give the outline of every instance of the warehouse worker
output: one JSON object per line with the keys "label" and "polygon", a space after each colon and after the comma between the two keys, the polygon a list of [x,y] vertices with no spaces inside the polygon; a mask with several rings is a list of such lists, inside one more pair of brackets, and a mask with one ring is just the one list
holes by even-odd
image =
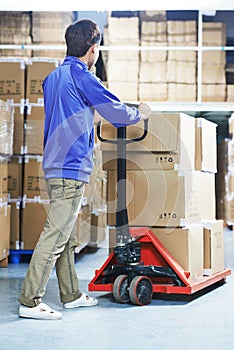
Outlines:
{"label": "warehouse worker", "polygon": [[98,300],[80,292],[74,261],[74,251],[77,244],[75,225],[80,208],[85,186],[88,182],[92,169],[92,161],[94,145],[94,111],[97,110],[100,115],[116,127],[133,124],[149,117],[151,110],[147,104],[141,103],[138,108],[130,108],[104,87],[101,81],[90,70],[96,62],[98,57],[101,34],[96,23],[88,19],[84,19],[73,23],[67,29],[65,35],[67,50],[67,55],[62,64],[47,76],[43,83],[45,116],[43,168],[51,204],[43,231],[36,246],[29,265],[18,301],[20,302],[19,317],[42,319],[62,319],[62,313],[52,309],[42,301],[50,274],[55,266],[59,285],[60,297],[63,307],[69,309],[98,305]]}

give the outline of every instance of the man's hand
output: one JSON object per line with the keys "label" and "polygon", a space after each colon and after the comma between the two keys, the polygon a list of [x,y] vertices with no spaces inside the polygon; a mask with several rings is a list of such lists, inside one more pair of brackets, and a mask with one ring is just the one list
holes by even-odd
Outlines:
{"label": "man's hand", "polygon": [[152,112],[151,107],[146,103],[140,103],[140,105],[138,107],[138,111],[139,111],[141,115],[141,119],[148,119]]}

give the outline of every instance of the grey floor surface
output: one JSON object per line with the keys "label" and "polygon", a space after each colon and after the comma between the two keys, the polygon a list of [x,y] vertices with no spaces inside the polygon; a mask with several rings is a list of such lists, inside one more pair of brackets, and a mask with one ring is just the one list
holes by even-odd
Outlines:
{"label": "grey floor surface", "polygon": [[[44,321],[18,318],[18,305],[17,300],[28,263],[9,264],[7,268],[0,268],[0,350],[10,349],[31,350],[43,349],[70,350],[97,349],[103,350],[118,349],[123,350],[127,349],[146,350],[156,349],[161,350],[177,349],[192,350],[234,350],[234,273],[227,277],[227,284],[217,287],[190,300],[174,298],[153,298],[151,304],[143,307],[126,304],[117,304],[110,293],[93,292],[89,294],[99,298],[99,305],[95,307],[69,310],[62,309],[58,294],[58,288],[55,273],[53,272],[49,281],[46,294],[43,300],[52,307],[63,312],[63,319],[55,321]],[[93,277],[95,269],[100,268],[108,256],[107,248],[103,247],[85,254],[81,252],[76,260],[77,272],[79,276],[81,289],[87,292],[88,284]],[[224,234],[225,240],[225,267],[233,269],[234,265],[234,232],[225,228]]]}

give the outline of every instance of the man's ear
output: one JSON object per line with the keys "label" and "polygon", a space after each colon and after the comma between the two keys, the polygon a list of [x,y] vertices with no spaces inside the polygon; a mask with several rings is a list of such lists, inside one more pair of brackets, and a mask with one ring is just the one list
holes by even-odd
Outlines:
{"label": "man's ear", "polygon": [[93,44],[90,48],[91,52],[94,53],[95,53],[96,49],[96,44]]}

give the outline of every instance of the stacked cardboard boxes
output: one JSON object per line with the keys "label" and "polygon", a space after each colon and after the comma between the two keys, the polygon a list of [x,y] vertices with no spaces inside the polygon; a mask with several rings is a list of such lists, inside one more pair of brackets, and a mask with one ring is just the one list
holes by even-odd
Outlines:
{"label": "stacked cardboard boxes", "polygon": [[167,101],[167,84],[165,81],[165,77],[167,73],[167,66],[166,62],[167,58],[167,50],[150,50],[150,46],[167,46],[167,25],[166,21],[156,22],[158,21],[142,21],[141,26],[141,34],[140,45],[145,47],[146,49],[140,51],[140,61],[139,84],[139,100],[150,101]]}
{"label": "stacked cardboard boxes", "polygon": [[[115,46],[120,46],[117,49],[108,51],[107,72],[107,81],[109,89],[112,91],[122,99],[135,101],[138,100],[138,85],[139,63],[139,53],[138,49],[139,43],[139,21],[138,17],[120,18],[114,17],[110,17],[108,23],[108,36],[105,40],[106,45]],[[137,50],[128,50],[128,46],[135,46]]]}
{"label": "stacked cardboard boxes", "polygon": [[[192,50],[185,51],[169,50],[168,53],[167,70],[168,92],[168,101],[174,101],[179,102],[183,101],[188,102],[192,102],[196,101],[196,51]],[[167,21],[168,37],[168,46],[197,46],[197,34],[196,21]]]}
{"label": "stacked cardboard boxes", "polygon": [[[126,199],[130,226],[137,226],[150,227],[155,234],[184,269],[190,273],[191,278],[195,278],[204,274],[204,254],[208,253],[207,240],[204,245],[204,232],[205,226],[209,231],[209,245],[214,236],[213,229],[218,230],[222,242],[223,222],[215,220],[215,187],[216,157],[216,125],[202,118],[196,119],[183,113],[163,114],[155,113],[149,120],[149,133],[142,142],[129,144],[127,154]],[[107,222],[110,226],[115,226],[115,215],[117,199],[116,187],[117,181],[116,153],[113,146],[105,143],[102,145],[103,157],[103,168],[107,170],[108,176],[107,199],[108,197]],[[144,127],[140,124],[127,128],[128,138],[132,138],[141,135]],[[111,125],[103,125],[103,138],[113,138],[115,131]],[[223,270],[223,261],[219,261],[219,269]],[[210,265],[210,272],[214,273],[216,269]],[[216,250],[212,250],[212,257],[216,254]],[[223,250],[223,244],[219,249]]]}
{"label": "stacked cardboard boxes", "polygon": [[[210,102],[214,101],[217,102],[224,102],[226,99],[226,77],[225,73],[226,57],[226,52],[221,50],[213,51],[206,51],[204,50],[202,54],[202,100]],[[208,23],[203,23],[203,46],[217,46],[222,47],[226,45],[226,27],[224,23],[219,22],[215,23]]]}
{"label": "stacked cardboard boxes", "polygon": [[[0,11],[0,44],[13,45],[19,45],[22,47],[25,45],[31,45],[32,41],[30,33],[31,31],[31,21],[29,12],[8,12]],[[26,57],[31,56],[31,50],[29,49],[25,50],[21,49],[1,49],[0,52],[1,56],[7,56],[22,57],[22,56]]]}
{"label": "stacked cardboard boxes", "polygon": [[[51,45],[64,47],[65,41],[65,30],[73,21],[73,12],[63,12],[55,11],[51,17],[51,12],[42,11],[44,12],[37,11],[32,13],[32,40],[34,44],[41,45]],[[34,57],[51,57],[62,58],[66,55],[65,48],[60,50],[33,50],[32,55]]]}

